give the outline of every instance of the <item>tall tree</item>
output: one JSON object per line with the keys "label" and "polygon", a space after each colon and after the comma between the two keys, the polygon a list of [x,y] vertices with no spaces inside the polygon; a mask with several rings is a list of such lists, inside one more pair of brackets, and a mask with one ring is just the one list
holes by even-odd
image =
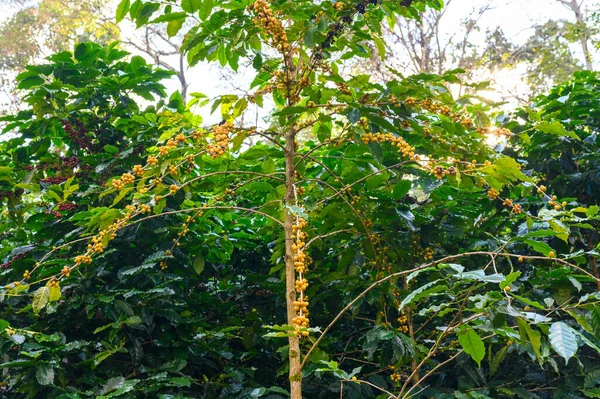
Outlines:
{"label": "tall tree", "polygon": [[572,11],[575,17],[577,30],[576,33],[580,43],[586,69],[591,71],[593,68],[592,55],[589,49],[589,42],[591,37],[590,28],[585,20],[581,6],[584,4],[584,0],[579,1],[575,0],[556,0],[561,4],[571,11]]}

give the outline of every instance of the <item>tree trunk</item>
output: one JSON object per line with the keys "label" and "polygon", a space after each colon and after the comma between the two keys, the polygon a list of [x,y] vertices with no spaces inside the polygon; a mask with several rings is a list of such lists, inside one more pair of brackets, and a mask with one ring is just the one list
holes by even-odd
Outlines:
{"label": "tree trunk", "polygon": [[[293,246],[294,242],[292,225],[296,222],[294,216],[286,209],[284,229],[286,253],[285,257],[286,273],[286,302],[287,324],[293,325],[292,321],[297,315],[293,305],[296,298],[296,289],[295,285],[296,275]],[[296,133],[293,123],[287,127],[285,135],[285,184],[286,190],[285,205],[296,205],[295,178],[295,166],[296,146],[295,139]],[[289,346],[288,350],[289,362],[290,399],[302,399],[302,377],[300,345],[298,336],[291,336],[288,340]],[[295,102],[293,93],[297,86],[297,74],[301,64],[300,58],[296,66],[291,51],[283,55],[288,80],[287,85],[288,96],[287,101],[288,108],[294,106]]]}
{"label": "tree trunk", "polygon": [[560,4],[561,3],[571,10],[575,15],[576,20],[579,27],[581,31],[579,38],[580,44],[582,49],[586,67],[587,70],[592,71],[593,67],[590,51],[589,53],[588,43],[589,37],[586,24],[581,10],[581,3],[577,3],[577,0],[559,0]]}
{"label": "tree trunk", "polygon": [[[293,302],[296,300],[296,292],[295,285],[296,273],[294,265],[294,251],[292,247],[294,241],[292,237],[293,232],[292,227],[294,223],[294,218],[288,211],[286,214],[284,230],[285,230],[285,240],[286,254],[285,258],[286,266],[286,294],[287,324],[293,325],[292,320],[296,315]],[[291,399],[302,399],[302,372],[300,368],[300,350],[298,337],[289,337],[289,375]],[[294,172],[295,151],[294,134],[293,128],[286,133],[286,204],[290,205],[294,205],[295,201]]]}
{"label": "tree trunk", "polygon": [[575,15],[577,22],[581,30],[580,39],[581,44],[587,70],[592,71],[593,67],[590,53],[588,47],[588,37],[587,28],[581,12],[580,6],[574,0],[572,1],[573,7],[573,11]]}

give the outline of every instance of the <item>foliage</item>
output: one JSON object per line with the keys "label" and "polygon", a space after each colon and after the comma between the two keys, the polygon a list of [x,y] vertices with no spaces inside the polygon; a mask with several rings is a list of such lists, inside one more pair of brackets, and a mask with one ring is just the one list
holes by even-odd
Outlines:
{"label": "foliage", "polygon": [[493,66],[498,69],[507,68],[514,68],[520,65],[526,65],[525,82],[530,89],[532,97],[546,91],[553,85],[559,84],[569,79],[573,73],[583,69],[583,64],[574,56],[572,46],[578,39],[574,31],[578,25],[565,21],[550,20],[545,23],[534,27],[534,31],[524,44],[520,45],[511,43],[500,28],[488,33],[488,45],[483,54],[483,60],[479,61],[488,67]]}
{"label": "foliage", "polygon": [[66,1],[44,0],[30,4],[24,4],[15,12],[8,15],[0,25],[0,45],[3,50],[0,56],[0,77],[3,89],[3,93],[9,100],[9,104],[3,104],[3,115],[8,109],[12,111],[19,110],[14,76],[23,71],[28,64],[40,61],[41,57],[71,48],[79,41],[92,41],[100,43],[107,43],[119,37],[119,33],[114,24],[106,20],[106,2],[101,0],[81,1]]}
{"label": "foliage", "polygon": [[[595,264],[599,212],[590,195],[561,191],[565,177],[576,187],[577,172],[558,171],[543,149],[586,156],[586,171],[597,174],[593,109],[596,75],[578,75],[580,82],[560,87],[511,121],[469,97],[452,98],[449,88],[460,71],[395,78],[384,84],[372,83],[367,75],[348,76],[338,70],[342,60],[370,56],[369,40],[381,40],[381,24],[387,14],[416,18],[427,6],[441,8],[439,1],[290,2],[188,1],[167,4],[121,1],[116,18],[129,14],[138,24],[165,23],[170,34],[177,33],[187,19],[199,21],[186,34],[183,50],[191,64],[206,60],[236,69],[245,63],[256,71],[247,96],[225,94],[211,100],[196,92],[186,106],[178,92],[167,98],[160,81],[172,73],[150,67],[139,57],[129,57],[115,45],[78,44],[72,52],[61,52],[17,77],[30,108],[6,119],[8,140],[2,142],[2,275],[0,337],[5,397],[87,398],[148,397],[286,398],[437,397],[444,398],[567,397],[575,390],[583,395],[595,394],[600,323]],[[512,136],[516,134],[503,154],[498,154],[486,143],[490,135]],[[209,105],[224,121],[205,127],[195,109]],[[253,107],[264,107],[269,116],[257,127],[241,116]]]}

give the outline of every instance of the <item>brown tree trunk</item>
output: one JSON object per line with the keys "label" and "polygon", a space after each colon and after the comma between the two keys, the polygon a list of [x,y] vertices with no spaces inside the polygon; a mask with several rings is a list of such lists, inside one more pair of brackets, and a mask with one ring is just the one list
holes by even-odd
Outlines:
{"label": "brown tree trunk", "polygon": [[557,0],[571,10],[575,15],[576,20],[581,32],[579,36],[580,45],[581,45],[587,70],[592,71],[593,67],[590,51],[589,53],[588,43],[589,37],[586,24],[581,10],[581,3],[577,3],[577,0]]}
{"label": "brown tree trunk", "polygon": [[[294,263],[294,251],[292,247],[294,241],[292,237],[293,232],[292,227],[294,223],[294,217],[288,211],[286,214],[284,230],[285,230],[286,261],[286,294],[287,324],[293,325],[292,320],[296,315],[293,302],[296,300],[295,279],[296,279]],[[302,377],[299,341],[299,337],[289,337],[289,375],[291,399],[302,399]],[[295,201],[294,173],[295,149],[294,136],[294,132],[291,128],[286,135],[286,203],[293,206]]]}
{"label": "brown tree trunk", "polygon": [[[285,242],[286,254],[285,258],[286,266],[286,298],[287,324],[293,325],[292,321],[296,316],[296,312],[293,304],[296,299],[296,290],[295,286],[296,276],[293,245],[294,243],[292,226],[295,224],[295,217],[288,211],[286,211],[285,223],[284,227],[285,235]],[[296,133],[292,123],[285,134],[285,181],[286,191],[285,204],[293,206],[296,201],[295,184],[295,162],[296,148],[295,137]],[[301,357],[299,339],[296,335],[288,338],[289,348],[288,350],[289,362],[290,399],[302,399],[302,380]],[[288,94],[287,105],[290,107],[295,104],[293,92],[296,90],[297,75],[300,64],[296,65],[290,52],[283,56],[286,67],[288,80]]]}

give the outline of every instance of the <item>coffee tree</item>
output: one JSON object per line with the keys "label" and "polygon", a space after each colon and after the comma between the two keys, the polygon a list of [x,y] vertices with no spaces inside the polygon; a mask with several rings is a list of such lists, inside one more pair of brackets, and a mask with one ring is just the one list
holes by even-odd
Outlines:
{"label": "coffee tree", "polygon": [[[160,81],[170,73],[152,69],[139,56],[130,59],[114,45],[105,49],[85,42],[18,76],[31,108],[5,120],[12,137],[3,143],[3,278],[2,345],[5,393],[50,397],[325,397],[496,397],[535,394],[539,380],[499,371],[517,361],[527,371],[537,368],[553,382],[552,373],[575,375],[584,358],[597,358],[596,273],[588,268],[596,254],[592,248],[575,249],[573,238],[595,230],[598,208],[557,190],[523,162],[517,145],[509,155],[496,154],[485,141],[492,135],[513,137],[491,110],[471,97],[453,99],[450,88],[459,81],[455,74],[403,76],[381,84],[364,75],[342,72],[358,57],[369,57],[372,47],[385,56],[381,26],[389,16],[417,18],[424,7],[443,7],[439,1],[279,2],[233,0],[216,3],[211,0],[162,3],[123,0],[117,9],[117,21],[129,15],[139,25],[164,22],[172,36],[188,21],[197,21],[186,37],[183,49],[190,63],[218,62],[225,68],[254,70],[247,94],[209,98],[197,93],[186,106],[177,92],[167,99]],[[522,139],[528,131],[579,140],[558,121],[540,121],[526,128],[507,124]],[[195,110],[204,105],[221,114],[222,122],[205,126]],[[268,117],[249,125],[247,115],[261,107]],[[142,109],[139,96],[152,105]]]}

